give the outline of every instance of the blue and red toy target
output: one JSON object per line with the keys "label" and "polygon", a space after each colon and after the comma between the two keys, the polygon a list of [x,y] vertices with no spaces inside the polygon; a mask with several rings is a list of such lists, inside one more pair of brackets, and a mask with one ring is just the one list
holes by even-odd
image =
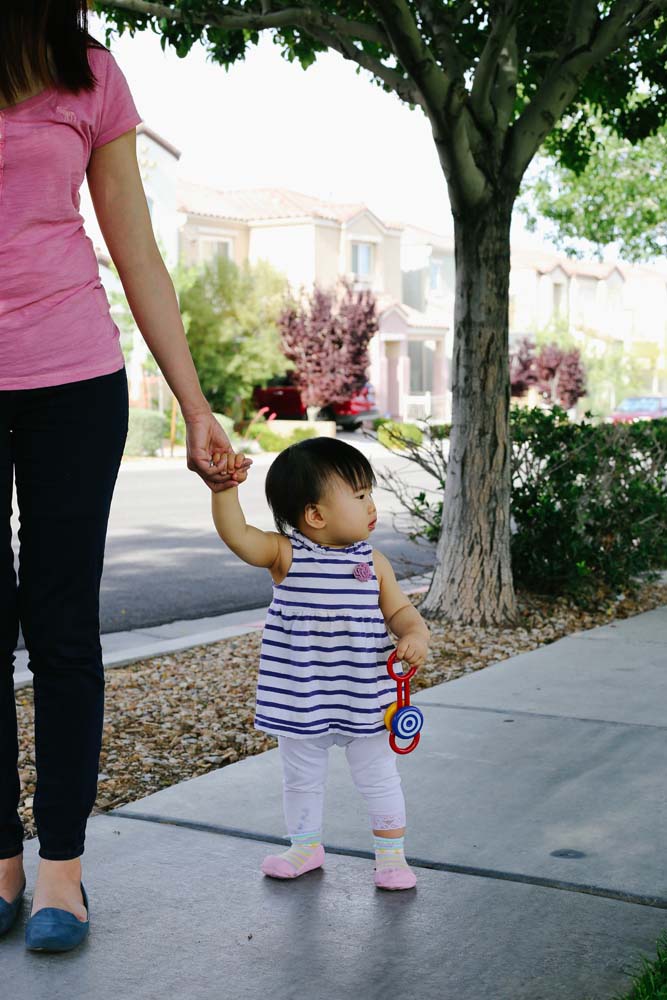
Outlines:
{"label": "blue and red toy target", "polygon": [[[416,671],[416,666],[403,674],[397,674],[394,669],[396,658],[395,650],[388,659],[387,668],[388,674],[397,683],[397,701],[387,708],[384,717],[385,726],[390,732],[389,742],[392,749],[399,754],[407,754],[416,748],[420,739],[420,733],[424,724],[424,717],[420,709],[410,703],[410,690],[409,681]],[[412,740],[407,747],[401,747],[396,743],[397,738]]]}

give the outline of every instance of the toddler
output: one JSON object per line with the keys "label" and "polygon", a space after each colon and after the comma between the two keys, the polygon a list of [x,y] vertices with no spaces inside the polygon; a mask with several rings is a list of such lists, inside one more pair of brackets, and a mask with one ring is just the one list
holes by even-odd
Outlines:
{"label": "toddler", "polygon": [[[254,727],[277,736],[282,763],[285,821],[292,846],[285,853],[265,857],[262,872],[274,878],[294,878],[323,865],[322,818],[328,751],[333,744],[344,746],[353,779],[368,806],[375,847],[375,884],[381,889],[410,889],[417,881],[404,856],[405,805],[394,752],[390,748],[383,718],[385,708],[395,700],[396,688],[386,672],[387,657],[394,648],[386,626],[398,637],[397,658],[419,667],[426,659],[430,630],[399,586],[389,562],[369,541],[378,517],[371,490],[376,481],[368,460],[359,450],[337,439],[320,437],[296,443],[279,454],[268,470],[265,489],[278,531],[262,531],[246,523],[235,488],[212,495],[213,516],[217,531],[229,548],[247,563],[268,568],[273,580],[273,596],[263,631]],[[228,457],[237,484],[247,479],[242,455]]]}

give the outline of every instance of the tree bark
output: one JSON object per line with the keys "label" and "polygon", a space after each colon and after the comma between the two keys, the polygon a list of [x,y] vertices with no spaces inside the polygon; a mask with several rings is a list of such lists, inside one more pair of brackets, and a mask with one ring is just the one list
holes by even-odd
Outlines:
{"label": "tree bark", "polygon": [[429,591],[419,608],[424,616],[474,624],[494,625],[511,623],[517,615],[510,560],[510,465],[509,410],[510,395],[508,325],[510,250],[510,223],[514,196],[497,196],[478,214],[455,220],[456,288],[452,400],[452,432],[443,504],[442,529],[437,549],[436,568]]}

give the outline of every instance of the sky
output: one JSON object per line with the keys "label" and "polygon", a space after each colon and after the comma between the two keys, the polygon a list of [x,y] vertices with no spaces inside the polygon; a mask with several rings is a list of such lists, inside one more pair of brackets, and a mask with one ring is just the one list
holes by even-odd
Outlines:
{"label": "sky", "polygon": [[[411,110],[394,94],[387,94],[336,53],[324,53],[308,71],[287,62],[266,33],[244,61],[228,70],[207,60],[204,48],[196,45],[185,59],[179,59],[171,49],[162,52],[157,34],[140,31],[134,36],[114,37],[109,45],[128,81],[140,114],[149,126],[181,150],[180,176],[219,188],[284,187],[329,200],[366,203],[382,220],[414,223],[444,234],[451,232],[452,224],[444,177],[439,164],[428,121],[420,109]],[[101,41],[105,41],[101,18],[90,15],[90,32]]]}

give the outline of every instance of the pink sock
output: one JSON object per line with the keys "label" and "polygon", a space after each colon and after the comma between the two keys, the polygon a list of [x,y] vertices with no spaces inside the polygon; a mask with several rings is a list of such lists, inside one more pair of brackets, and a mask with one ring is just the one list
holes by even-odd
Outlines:
{"label": "pink sock", "polygon": [[404,837],[396,838],[389,838],[374,836],[374,845],[376,861],[375,872],[375,883],[377,887],[390,890],[409,889],[416,885],[416,877],[408,865],[404,853]]}

